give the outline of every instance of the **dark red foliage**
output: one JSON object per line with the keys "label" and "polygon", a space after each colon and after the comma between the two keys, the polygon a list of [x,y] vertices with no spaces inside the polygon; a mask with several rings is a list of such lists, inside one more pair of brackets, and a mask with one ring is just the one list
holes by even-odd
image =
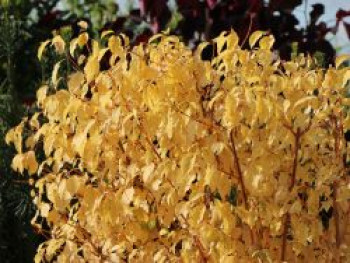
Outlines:
{"label": "dark red foliage", "polygon": [[350,23],[343,21],[344,18],[350,16],[350,10],[346,11],[342,9],[340,9],[336,14],[337,21],[336,28],[338,28],[340,23],[344,23],[343,24],[347,33],[349,40],[350,38]]}
{"label": "dark red foliage", "polygon": [[347,33],[349,40],[350,38],[350,23],[344,22],[343,22],[345,29]]}
{"label": "dark red foliage", "polygon": [[[291,55],[293,43],[298,43],[298,51],[300,52],[313,54],[317,52],[321,52],[325,54],[327,64],[332,63],[335,51],[331,44],[325,39],[325,35],[329,32],[335,33],[338,27],[339,23],[344,23],[350,38],[350,25],[342,20],[343,18],[350,15],[350,11],[339,10],[337,14],[337,24],[331,27],[324,23],[319,23],[319,18],[325,11],[323,4],[314,4],[309,15],[308,24],[306,28],[298,29],[299,20],[293,15],[293,10],[304,2],[301,0],[271,0],[267,3],[263,0],[207,0],[203,1],[195,0],[176,0],[177,8],[177,12],[181,15],[182,19],[171,33],[180,35],[184,41],[194,44],[198,43],[204,39],[209,40],[215,37],[223,31],[233,29],[237,32],[242,42],[253,32],[257,30],[263,30],[272,33],[276,39],[274,47],[279,52],[282,59],[289,59]],[[107,28],[112,28],[118,32],[122,31],[124,22],[131,19],[134,23],[139,24],[144,21],[148,23],[150,27],[138,35],[128,34],[133,37],[135,43],[147,41],[152,34],[165,30],[172,18],[172,14],[168,6],[168,0],[139,0],[139,4],[140,8],[132,11],[129,17],[124,20],[118,19],[114,24],[118,23],[118,27],[112,26]],[[245,41],[241,44],[247,45],[247,41]]]}
{"label": "dark red foliage", "polygon": [[344,17],[349,16],[350,16],[350,10],[348,11],[346,11],[342,9],[340,9],[336,14],[337,21],[338,20],[342,20]]}
{"label": "dark red foliage", "polygon": [[[334,61],[335,50],[325,37],[328,32],[335,33],[340,23],[343,23],[350,37],[350,25],[342,20],[350,15],[350,11],[340,10],[336,13],[337,23],[331,26],[319,22],[319,18],[325,13],[324,5],[320,3],[312,5],[312,9],[307,20],[308,24],[305,28],[298,28],[299,21],[292,11],[303,3],[303,0],[220,0],[175,0],[177,8],[177,17],[181,17],[174,28],[172,24],[172,34],[177,34],[186,42],[195,45],[203,40],[209,40],[219,35],[222,31],[234,29],[240,37],[241,45],[247,46],[247,37],[256,30],[264,30],[274,35],[275,39],[274,49],[278,51],[283,60],[290,59],[293,43],[298,43],[298,52],[313,54],[320,52],[325,54],[326,66]],[[175,14],[169,7],[169,0],[139,0],[139,8],[132,10],[128,16],[118,18],[114,21],[107,23],[102,30],[111,29],[118,33],[122,32],[129,36],[135,44],[146,41],[154,34],[167,29]],[[43,23],[49,22],[53,19],[55,14],[50,14],[43,18]],[[148,26],[142,32],[134,29],[145,22]]]}

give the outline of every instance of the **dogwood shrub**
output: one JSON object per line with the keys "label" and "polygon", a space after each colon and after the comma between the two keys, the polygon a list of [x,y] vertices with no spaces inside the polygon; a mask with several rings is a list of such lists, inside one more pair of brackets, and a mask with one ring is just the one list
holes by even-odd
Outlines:
{"label": "dogwood shrub", "polygon": [[6,141],[14,144],[19,154],[13,159],[13,169],[32,175],[33,195],[38,212],[31,223],[48,238],[37,250],[36,262],[56,261],[63,262],[340,262],[350,258],[349,205],[350,191],[348,169],[349,149],[345,136],[350,124],[345,88],[350,76],[350,70],[341,64],[349,58],[343,55],[337,59],[336,66],[326,70],[317,68],[311,57],[299,57],[291,61],[282,61],[271,50],[275,38],[258,30],[249,38],[250,50],[241,50],[235,31],[223,33],[211,42],[202,44],[193,52],[176,37],[163,33],[155,36],[147,43],[132,47],[125,36],[104,32],[99,40],[89,39],[88,33],[83,33],[68,45],[59,35],[44,43],[39,50],[39,57],[45,55],[45,49],[50,45],[68,59],[74,69],[68,78],[60,75],[61,60],[54,68],[51,81],[39,89],[37,95],[38,112],[24,120],[7,134]]}

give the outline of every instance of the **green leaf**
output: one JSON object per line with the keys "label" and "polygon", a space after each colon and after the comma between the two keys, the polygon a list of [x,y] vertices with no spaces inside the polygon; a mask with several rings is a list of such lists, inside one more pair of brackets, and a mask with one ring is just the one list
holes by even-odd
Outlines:
{"label": "green leaf", "polygon": [[232,185],[229,193],[228,196],[228,201],[231,205],[236,206],[237,206],[237,193],[238,195],[237,187],[238,186],[234,185],[233,186]]}

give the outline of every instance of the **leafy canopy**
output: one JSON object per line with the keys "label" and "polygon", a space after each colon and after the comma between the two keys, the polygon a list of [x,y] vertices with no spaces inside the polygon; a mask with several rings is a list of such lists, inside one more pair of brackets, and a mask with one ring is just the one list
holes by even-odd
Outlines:
{"label": "leafy canopy", "polygon": [[[32,223],[49,238],[39,247],[35,261],[44,262],[55,259],[59,262],[117,262],[121,261],[140,262],[196,262],[267,262],[299,259],[314,262],[329,262],[334,259],[349,258],[349,204],[350,190],[346,163],[349,158],[349,151],[344,134],[350,126],[349,114],[346,110],[350,101],[345,96],[345,87],[350,77],[350,70],[341,66],[348,57],[339,57],[336,68],[318,69],[310,57],[299,57],[292,61],[282,62],[271,50],[275,38],[262,32],[256,32],[249,38],[250,50],[241,50],[236,33],[232,31],[223,33],[211,42],[203,43],[193,52],[176,37],[162,33],[151,38],[148,43],[132,47],[125,36],[105,31],[97,42],[84,33],[68,44],[58,36],[42,45],[38,57],[45,56],[45,48],[52,44],[59,53],[66,52],[75,63],[75,71],[66,79],[60,76],[61,61],[54,68],[51,81],[37,91],[37,104],[40,110],[31,117],[25,119],[7,134],[6,141],[15,145],[18,153],[12,164],[16,171],[32,174],[35,187],[33,194],[37,212]],[[211,50],[212,58],[203,59],[203,52]],[[23,139],[22,130],[31,130],[31,135]],[[37,156],[41,148],[45,156]]]}

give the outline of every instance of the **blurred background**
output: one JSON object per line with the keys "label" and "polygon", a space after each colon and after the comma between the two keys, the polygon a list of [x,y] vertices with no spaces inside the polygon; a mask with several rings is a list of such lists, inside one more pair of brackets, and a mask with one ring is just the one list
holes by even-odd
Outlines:
{"label": "blurred background", "polygon": [[[102,0],[98,1],[84,0],[0,0],[0,262],[32,262],[38,245],[45,240],[45,236],[36,232],[29,223],[35,211],[30,194],[31,187],[27,182],[28,176],[20,177],[11,171],[11,161],[14,155],[14,150],[5,145],[4,138],[6,132],[20,121],[22,117],[35,112],[35,94],[40,85],[48,82],[53,63],[62,58],[50,51],[40,63],[37,57],[37,50],[41,42],[59,33],[68,41],[77,36],[82,31],[76,24],[83,19],[89,24],[88,31],[94,36],[107,29],[128,35],[134,45],[145,42],[154,34],[169,29],[171,33],[177,35],[193,49],[202,41],[213,39],[222,31],[233,28],[240,37],[242,46],[246,48],[248,35],[257,30],[267,31],[275,36],[274,50],[284,61],[301,53],[313,55],[321,68],[333,65],[335,54],[350,54],[350,0],[213,0]],[[69,57],[69,51],[60,56]],[[65,70],[69,71],[69,64]]]}

